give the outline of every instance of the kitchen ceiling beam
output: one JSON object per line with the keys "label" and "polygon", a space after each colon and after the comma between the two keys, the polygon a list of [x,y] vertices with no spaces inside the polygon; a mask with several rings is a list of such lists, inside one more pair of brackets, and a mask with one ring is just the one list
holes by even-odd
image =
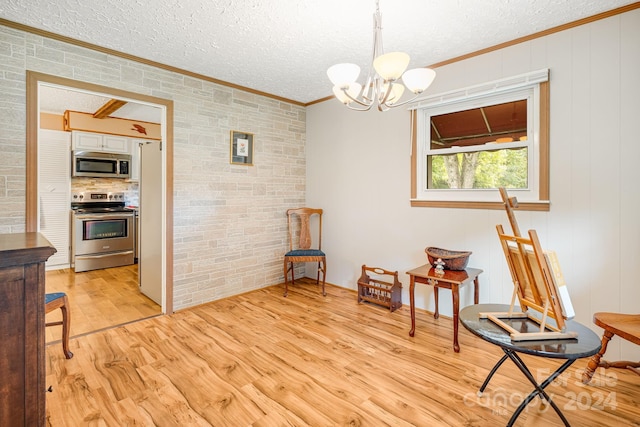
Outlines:
{"label": "kitchen ceiling beam", "polygon": [[120,100],[115,99],[111,99],[96,111],[93,115],[94,118],[102,119],[108,116],[119,109],[128,102]]}

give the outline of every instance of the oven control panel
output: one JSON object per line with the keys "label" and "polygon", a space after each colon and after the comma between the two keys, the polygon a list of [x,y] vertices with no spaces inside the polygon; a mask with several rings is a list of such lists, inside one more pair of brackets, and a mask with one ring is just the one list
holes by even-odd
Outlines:
{"label": "oven control panel", "polygon": [[72,203],[108,202],[124,202],[125,197],[123,192],[76,192],[72,194]]}

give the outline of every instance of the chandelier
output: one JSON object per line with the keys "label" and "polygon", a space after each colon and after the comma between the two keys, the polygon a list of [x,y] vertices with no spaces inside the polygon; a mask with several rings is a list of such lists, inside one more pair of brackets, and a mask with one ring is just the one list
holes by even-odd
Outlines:
{"label": "chandelier", "polygon": [[[384,54],[382,39],[381,15],[379,9],[379,0],[376,0],[376,10],[373,16],[374,25],[372,62],[364,85],[359,84],[357,80],[360,73],[360,67],[352,63],[344,63],[333,65],[327,70],[327,74],[333,85],[333,92],[337,99],[350,109],[360,111],[369,111],[374,104],[379,111],[385,111],[392,107],[400,106],[413,100],[430,86],[435,77],[435,71],[428,68],[416,68],[405,71],[410,61],[409,55],[403,52],[393,52]],[[415,95],[402,103],[398,103],[406,88]],[[402,79],[402,83],[398,80]]]}

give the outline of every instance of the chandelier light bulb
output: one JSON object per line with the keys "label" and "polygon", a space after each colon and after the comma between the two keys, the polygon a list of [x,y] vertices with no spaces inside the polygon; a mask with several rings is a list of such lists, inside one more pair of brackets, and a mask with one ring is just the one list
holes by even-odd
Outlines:
{"label": "chandelier light bulb", "polygon": [[420,94],[430,86],[436,76],[436,72],[434,70],[427,68],[417,68],[406,71],[402,76],[402,80],[404,84],[409,90],[415,94]]}
{"label": "chandelier light bulb", "polygon": [[374,59],[373,66],[376,72],[386,81],[394,81],[400,78],[408,66],[410,59],[409,55],[403,52],[393,52],[381,55]]}
{"label": "chandelier light bulb", "polygon": [[[388,82],[383,85],[379,97],[379,102],[387,106],[391,106],[395,103],[399,101],[402,96],[404,92],[405,88],[402,84]],[[390,86],[391,90],[387,98],[386,95]]]}
{"label": "chandelier light bulb", "polygon": [[[337,99],[344,104],[347,105],[354,101],[351,98],[357,98],[360,94],[362,87],[358,82],[352,82],[344,91],[342,86],[335,85],[333,88],[333,92]],[[345,90],[350,95],[348,96],[345,94]]]}
{"label": "chandelier light bulb", "polygon": [[394,83],[395,84],[391,84],[391,92],[388,98],[387,99],[386,103],[390,106],[394,104],[399,101],[402,96],[404,92],[405,88],[402,84]]}
{"label": "chandelier light bulb", "polygon": [[327,70],[327,74],[332,83],[340,88],[348,86],[356,81],[358,77],[360,72],[360,68],[358,65],[350,63],[343,63],[339,64],[336,64],[332,66]]}

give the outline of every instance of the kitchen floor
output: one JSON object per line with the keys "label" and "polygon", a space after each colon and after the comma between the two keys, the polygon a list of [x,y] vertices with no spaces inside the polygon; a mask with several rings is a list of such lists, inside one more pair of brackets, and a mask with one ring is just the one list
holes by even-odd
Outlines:
{"label": "kitchen floor", "polygon": [[[137,280],[138,264],[126,266],[76,273],[71,269],[54,270],[46,272],[46,292],[64,292],[68,295],[71,317],[70,334],[71,338],[89,333],[161,314],[161,307],[139,291]],[[46,327],[46,342],[49,343],[61,340],[62,330],[61,326]],[[53,322],[61,319],[61,313],[59,309],[46,315],[46,322]]]}

